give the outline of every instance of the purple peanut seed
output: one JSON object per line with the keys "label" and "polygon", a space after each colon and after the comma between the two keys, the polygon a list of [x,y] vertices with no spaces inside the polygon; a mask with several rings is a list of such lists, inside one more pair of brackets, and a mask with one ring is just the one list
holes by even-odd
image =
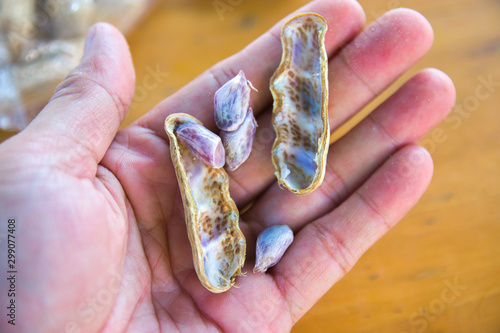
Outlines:
{"label": "purple peanut seed", "polygon": [[196,157],[206,164],[214,168],[222,168],[225,163],[225,152],[220,137],[210,131],[200,124],[196,123],[187,123],[177,127],[176,132],[178,139],[184,143]]}
{"label": "purple peanut seed", "polygon": [[235,131],[241,124],[243,122],[250,103],[250,92],[253,87],[250,82],[246,78],[244,72],[240,70],[239,74],[227,82],[217,90],[214,96],[214,117],[217,127],[222,130],[229,131]]}
{"label": "purple peanut seed", "polygon": [[220,135],[225,151],[226,168],[231,171],[236,170],[242,163],[246,161],[250,154],[252,149],[252,146],[256,130],[257,124],[252,111],[250,107],[242,124],[237,130],[230,132],[221,130]]}
{"label": "purple peanut seed", "polygon": [[256,263],[253,272],[256,273],[258,272],[263,273],[270,267],[274,266],[280,260],[287,249],[293,241],[294,236],[292,230],[286,225],[274,225],[261,232],[257,239],[256,252]]}

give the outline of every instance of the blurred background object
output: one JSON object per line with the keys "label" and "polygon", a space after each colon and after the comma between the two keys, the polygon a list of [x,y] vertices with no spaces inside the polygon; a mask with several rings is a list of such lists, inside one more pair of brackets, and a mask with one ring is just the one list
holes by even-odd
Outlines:
{"label": "blurred background object", "polygon": [[83,53],[84,41],[87,30],[93,23],[101,21],[112,23],[124,32],[130,31],[153,4],[154,0],[0,0],[0,130],[21,130],[33,119],[49,100],[57,84],[65,78],[73,68],[77,66]]}

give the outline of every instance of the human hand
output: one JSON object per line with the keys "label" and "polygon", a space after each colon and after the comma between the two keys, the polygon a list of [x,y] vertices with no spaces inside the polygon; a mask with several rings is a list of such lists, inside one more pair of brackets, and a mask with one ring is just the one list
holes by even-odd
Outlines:
{"label": "human hand", "polygon": [[[13,216],[16,220],[19,319],[15,327],[28,332],[215,331],[287,331],[334,284],[346,274],[364,252],[413,207],[427,187],[432,173],[432,160],[424,149],[414,144],[447,115],[454,102],[455,94],[452,82],[440,71],[429,69],[418,73],[358,125],[331,146],[324,184],[307,197],[299,197],[276,186],[270,152],[273,140],[270,118],[272,101],[268,89],[269,79],[280,62],[281,48],[279,40],[282,21],[242,51],[214,66],[128,127],[118,131],[132,98],[134,86],[133,68],[125,40],[118,31],[106,24],[99,24],[90,29],[93,36],[80,65],[59,87],[48,105],[24,131],[0,145],[0,201],[2,222]],[[170,156],[168,139],[163,129],[166,116],[177,111],[192,114],[214,131],[212,100],[214,92],[241,69],[260,92],[253,95],[253,108],[259,125],[251,157],[238,170],[229,173],[231,195],[240,209],[254,202],[253,206],[241,215],[240,225],[248,244],[246,276],[237,278],[235,287],[222,294],[212,294],[201,285],[194,270],[185,225],[181,198]],[[432,41],[432,29],[421,15],[409,10],[392,10],[362,32],[365,18],[359,3],[348,0],[319,0],[307,4],[299,12],[318,12],[328,21],[326,48],[330,58],[330,125],[333,131],[356,113],[426,53]],[[264,275],[251,273],[256,235],[264,228],[277,223],[289,225],[295,231],[295,240],[281,261]],[[0,327],[3,332],[11,327],[3,319]],[[0,292],[5,296],[8,285],[3,280]]]}

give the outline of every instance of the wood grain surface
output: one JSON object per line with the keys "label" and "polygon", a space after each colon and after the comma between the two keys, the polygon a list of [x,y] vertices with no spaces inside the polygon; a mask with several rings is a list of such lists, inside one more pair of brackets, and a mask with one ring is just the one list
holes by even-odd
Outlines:
{"label": "wood grain surface", "polygon": [[[364,0],[359,1],[366,11],[368,24],[394,7],[409,7],[421,12],[432,24],[435,34],[434,44],[429,54],[364,110],[365,115],[421,68],[434,67],[445,71],[455,83],[457,91],[457,104],[451,115],[455,121],[444,121],[421,142],[431,153],[435,163],[435,171],[430,187],[418,204],[397,226],[363,256],[351,272],[328,292],[294,327],[293,332],[468,332],[497,333],[500,329],[500,0]],[[212,65],[238,51],[287,14],[308,1],[302,0],[241,0],[221,16],[216,12],[211,1],[193,0],[172,0],[163,2],[128,36],[137,74],[136,92],[132,106],[123,126],[129,124]],[[337,138],[358,120],[359,116],[333,135]],[[4,139],[10,134],[2,133],[0,138]],[[152,76],[157,84],[151,84]]]}

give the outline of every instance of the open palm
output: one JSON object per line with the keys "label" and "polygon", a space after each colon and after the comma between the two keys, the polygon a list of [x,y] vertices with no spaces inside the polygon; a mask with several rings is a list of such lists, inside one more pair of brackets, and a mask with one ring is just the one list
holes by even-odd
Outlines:
{"label": "open palm", "polygon": [[[61,84],[50,102],[29,127],[0,146],[0,206],[3,220],[15,217],[17,225],[19,279],[18,283],[19,327],[28,332],[119,332],[226,331],[230,332],[287,331],[336,282],[344,276],[366,250],[405,215],[413,207],[428,185],[432,172],[432,162],[428,152],[414,144],[451,111],[455,96],[453,85],[446,75],[432,68],[418,73],[353,129],[330,147],[325,181],[319,189],[305,197],[299,197],[279,188],[276,183],[270,153],[273,137],[270,114],[272,103],[267,86],[281,58],[280,31],[284,20],[239,53],[214,66],[126,129],[117,131],[133,96],[134,76],[130,55],[123,36],[108,24],[98,24],[91,29],[88,45],[80,66]],[[212,294],[201,285],[194,270],[185,224],[180,194],[170,156],[168,139],[163,129],[164,120],[170,113],[183,112],[192,114],[213,130],[213,93],[241,69],[260,92],[253,95],[253,106],[259,125],[251,157],[237,171],[229,173],[231,195],[240,209],[253,205],[241,215],[240,225],[248,244],[246,275],[236,279],[236,286],[221,294]],[[389,12],[363,31],[365,17],[358,3],[350,0],[318,0],[308,4],[298,12],[315,12],[324,16],[329,26],[326,38],[326,48],[330,58],[330,126],[334,130],[355,114],[426,53],[432,42],[432,30],[425,19],[413,11],[400,9]],[[265,275],[252,273],[255,238],[263,228],[277,223],[289,225],[295,231],[295,240],[281,261]],[[2,320],[0,327],[3,332],[13,328]],[[2,296],[8,286],[2,281]]]}

